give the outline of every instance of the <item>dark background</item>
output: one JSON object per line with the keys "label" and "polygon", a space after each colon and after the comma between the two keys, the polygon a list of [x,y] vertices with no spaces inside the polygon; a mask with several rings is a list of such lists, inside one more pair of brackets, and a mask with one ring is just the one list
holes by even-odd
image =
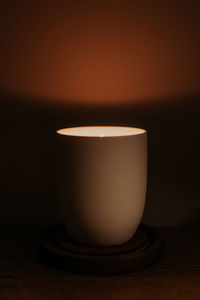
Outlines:
{"label": "dark background", "polygon": [[199,176],[199,165],[200,142],[199,125],[200,111],[199,98],[190,96],[169,102],[165,101],[156,104],[136,105],[131,104],[104,108],[100,107],[93,109],[87,106],[54,107],[40,104],[40,102],[30,104],[17,99],[3,97],[1,107],[1,147],[0,151],[1,163],[1,200],[0,221],[2,226],[16,225],[45,226],[59,220],[59,208],[56,196],[55,176],[56,130],[67,126],[99,124],[130,125],[146,128],[149,134],[149,188],[145,216],[145,221],[153,225],[166,226],[172,225],[183,226],[191,226],[200,225]]}
{"label": "dark background", "polygon": [[[56,194],[55,175],[56,129],[70,126],[99,124],[112,125],[130,125],[147,129],[149,134],[149,169],[147,202],[143,221],[156,226],[200,226],[199,174],[200,166],[199,154],[200,150],[200,83],[199,32],[200,24],[198,1],[172,1],[155,1],[150,5],[142,1],[136,1],[133,8],[130,1],[117,1],[116,7],[111,0],[108,4],[92,6],[90,1],[79,1],[76,5],[70,2],[43,3],[19,1],[8,1],[1,6],[1,39],[0,60],[1,64],[0,79],[0,123],[1,133],[0,162],[1,170],[0,177],[1,187],[0,216],[0,227],[31,226],[47,226],[60,220],[59,206]],[[109,63],[115,52],[117,56]],[[68,18],[72,21],[73,25],[67,23]],[[91,12],[92,19],[87,16]],[[122,40],[126,32],[126,40]],[[116,38],[110,40],[109,35]],[[98,24],[104,24],[99,29]],[[83,35],[84,41],[80,42]]]}

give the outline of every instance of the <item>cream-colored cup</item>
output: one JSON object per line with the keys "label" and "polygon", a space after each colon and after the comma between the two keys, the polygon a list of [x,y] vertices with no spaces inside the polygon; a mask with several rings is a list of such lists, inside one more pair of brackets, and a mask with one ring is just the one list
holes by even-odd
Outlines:
{"label": "cream-colored cup", "polygon": [[90,245],[115,245],[123,243],[127,241],[133,236],[137,229],[142,218],[146,196],[147,170],[147,133],[145,130],[132,127],[90,126],[88,127],[77,127],[62,129],[57,131],[58,145],[58,167],[57,172],[59,197],[61,204],[63,219],[67,230],[73,238],[79,242]]}

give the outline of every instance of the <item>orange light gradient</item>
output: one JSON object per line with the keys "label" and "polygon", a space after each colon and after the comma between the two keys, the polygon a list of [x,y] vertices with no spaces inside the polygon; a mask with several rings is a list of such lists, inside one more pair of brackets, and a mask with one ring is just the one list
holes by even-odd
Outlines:
{"label": "orange light gradient", "polygon": [[101,103],[106,104],[128,102],[170,97],[175,95],[200,92],[200,41],[199,37],[200,17],[197,1],[103,1],[12,1],[12,6],[8,0],[2,6],[0,64],[0,91],[24,95],[28,98],[40,98],[45,100],[70,103]]}

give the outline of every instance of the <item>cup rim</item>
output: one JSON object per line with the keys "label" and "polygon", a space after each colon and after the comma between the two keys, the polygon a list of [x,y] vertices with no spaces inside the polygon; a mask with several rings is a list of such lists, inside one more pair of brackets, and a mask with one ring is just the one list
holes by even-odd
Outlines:
{"label": "cup rim", "polygon": [[141,135],[147,132],[146,130],[141,128],[128,126],[114,126],[110,125],[96,126],[90,125],[88,126],[81,126],[69,127],[57,130],[56,132],[58,135],[75,137],[82,138],[112,138],[131,136],[136,136]]}

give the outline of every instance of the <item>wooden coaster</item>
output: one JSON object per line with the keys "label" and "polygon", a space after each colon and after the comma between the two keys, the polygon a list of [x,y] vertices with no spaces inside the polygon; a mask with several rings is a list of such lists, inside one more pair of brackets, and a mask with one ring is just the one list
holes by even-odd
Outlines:
{"label": "wooden coaster", "polygon": [[71,238],[67,232],[63,224],[59,224],[54,227],[49,229],[45,234],[40,244],[40,250],[39,254],[41,263],[43,263],[66,271],[83,274],[94,275],[109,275],[129,273],[141,270],[151,265],[161,257],[163,248],[163,241],[159,231],[148,225],[141,224],[134,236],[127,242],[123,244],[115,246],[89,246],[78,243]]}

